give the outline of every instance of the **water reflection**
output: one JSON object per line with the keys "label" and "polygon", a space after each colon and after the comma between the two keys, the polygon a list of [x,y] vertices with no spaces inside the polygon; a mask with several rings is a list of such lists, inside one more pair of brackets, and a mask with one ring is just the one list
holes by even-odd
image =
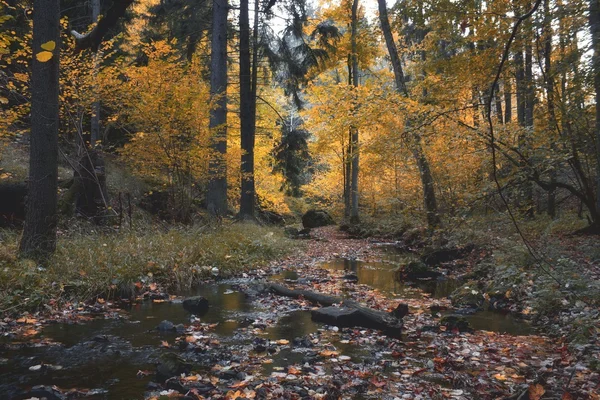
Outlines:
{"label": "water reflection", "polygon": [[[419,298],[423,295],[413,287],[397,281],[395,277],[395,271],[400,264],[389,262],[370,262],[353,259],[334,259],[334,260],[321,264],[321,268],[337,271],[344,271],[348,273],[355,273],[358,277],[358,283],[367,285],[378,290],[391,297],[399,296],[406,298]],[[435,298],[440,298],[447,297],[457,286],[457,281],[449,279],[425,281],[417,282],[417,287],[430,294]]]}

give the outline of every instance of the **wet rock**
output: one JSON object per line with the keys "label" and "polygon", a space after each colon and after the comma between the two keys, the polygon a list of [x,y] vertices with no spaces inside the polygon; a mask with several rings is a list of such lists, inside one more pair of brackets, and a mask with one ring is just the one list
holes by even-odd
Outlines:
{"label": "wet rock", "polygon": [[294,338],[292,342],[294,347],[309,348],[313,347],[314,346],[312,342],[309,337],[303,337],[301,338],[297,337],[299,338]]}
{"label": "wet rock", "polygon": [[209,303],[207,299],[201,296],[197,296],[188,298],[183,301],[183,308],[187,311],[198,316],[203,315],[208,311],[209,307]]}
{"label": "wet rock", "polygon": [[92,338],[92,340],[98,343],[109,343],[110,341],[109,337],[106,335],[96,335],[96,336]]}
{"label": "wet rock", "polygon": [[237,290],[243,293],[244,293],[245,297],[250,297],[250,298],[259,296],[268,290],[270,288],[264,283],[258,283],[245,287],[236,287]]}
{"label": "wet rock", "polygon": [[230,370],[225,370],[220,372],[219,374],[219,378],[225,380],[244,380],[246,376],[247,375],[243,372],[239,372],[233,369],[228,369]]}
{"label": "wet rock", "polygon": [[461,315],[472,315],[478,312],[479,310],[478,308],[470,307],[465,307],[461,308],[454,310],[454,314]]}
{"label": "wet rock", "polygon": [[474,244],[469,244],[462,247],[440,248],[429,250],[424,253],[421,257],[422,262],[429,266],[436,266],[448,262],[464,258],[466,257],[474,250],[475,246]]}
{"label": "wet rock", "polygon": [[192,368],[192,364],[187,361],[177,354],[173,353],[165,353],[160,356],[159,363],[157,366],[157,376],[159,380],[164,381],[171,377],[179,375],[183,373],[189,373]]}
{"label": "wet rock", "polygon": [[311,311],[311,317],[313,321],[321,322],[338,327],[361,327],[380,330],[389,335],[395,337],[400,336],[402,327],[401,321],[387,313],[362,307],[347,307],[349,306],[336,307],[330,306]]}
{"label": "wet rock", "polygon": [[148,297],[152,300],[167,300],[169,299],[169,295],[166,293],[150,293]]}
{"label": "wet rock", "polygon": [[406,281],[416,281],[426,279],[436,279],[442,275],[441,273],[433,269],[424,263],[419,261],[412,261],[400,267],[396,271],[395,276],[396,280],[401,282]]}
{"label": "wet rock", "polygon": [[156,329],[162,332],[175,331],[175,325],[171,322],[167,320],[162,320],[164,321],[160,322]]}
{"label": "wet rock", "polygon": [[255,338],[253,341],[253,350],[258,353],[262,353],[266,351],[268,343],[266,339],[262,338]]}
{"label": "wet rock", "polygon": [[309,229],[321,227],[335,224],[335,222],[328,212],[324,210],[318,210],[314,209],[306,212],[302,217],[302,223],[304,227]]}
{"label": "wet rock", "polygon": [[448,307],[440,305],[431,305],[430,308],[430,310],[432,314],[436,314],[442,311],[444,311],[448,309]]}
{"label": "wet rock", "polygon": [[56,389],[52,387],[46,386],[39,386],[34,386],[30,391],[25,394],[25,398],[37,398],[42,399],[44,398],[48,400],[63,400],[67,398],[60,392]]}
{"label": "wet rock", "polygon": [[440,321],[440,326],[445,326],[449,331],[457,330],[460,332],[471,332],[472,330],[469,323],[463,316],[457,315],[447,315],[442,317]]}
{"label": "wet rock", "polygon": [[510,307],[510,299],[507,298],[505,292],[500,291],[491,292],[487,293],[488,303],[488,310],[493,311],[504,312],[508,312]]}
{"label": "wet rock", "polygon": [[409,314],[409,307],[408,305],[404,303],[400,303],[391,313],[395,318],[401,319],[405,316]]}

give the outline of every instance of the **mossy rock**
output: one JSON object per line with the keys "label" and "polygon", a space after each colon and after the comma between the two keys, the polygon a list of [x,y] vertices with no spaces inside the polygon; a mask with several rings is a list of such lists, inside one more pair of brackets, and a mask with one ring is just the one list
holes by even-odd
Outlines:
{"label": "mossy rock", "polygon": [[422,248],[427,246],[428,240],[428,233],[426,228],[420,227],[422,228],[414,228],[406,230],[403,234],[401,239],[405,247],[418,248]]}
{"label": "mossy rock", "polygon": [[175,376],[179,375],[183,373],[189,373],[192,369],[193,365],[184,359],[178,354],[169,352],[170,353],[165,353],[160,356],[159,363],[157,367],[157,375],[160,380],[164,381],[169,378]]}
{"label": "mossy rock", "polygon": [[420,261],[412,261],[400,267],[396,270],[395,276],[397,281],[403,282],[404,281],[414,281],[428,279],[436,279],[442,275],[441,273],[433,269]]}
{"label": "mossy rock", "polygon": [[316,228],[335,224],[335,222],[328,212],[324,210],[314,210],[314,209],[306,212],[302,217],[302,223],[305,228]]}
{"label": "mossy rock", "polygon": [[461,316],[457,315],[446,315],[441,318],[440,322],[440,326],[444,326],[450,331],[457,330],[460,332],[471,332],[472,330],[469,323],[467,319]]}
{"label": "mossy rock", "polygon": [[484,293],[480,290],[476,281],[470,281],[466,283],[466,284],[454,291],[450,297],[453,306],[459,308],[474,308],[479,309],[483,308],[485,300]]}

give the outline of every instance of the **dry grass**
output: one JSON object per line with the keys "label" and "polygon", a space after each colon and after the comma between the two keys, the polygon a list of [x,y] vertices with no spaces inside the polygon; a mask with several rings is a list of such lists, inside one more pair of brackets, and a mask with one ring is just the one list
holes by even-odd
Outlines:
{"label": "dry grass", "polygon": [[210,275],[211,268],[219,268],[219,275],[226,276],[262,265],[287,253],[292,247],[292,242],[284,237],[280,229],[243,223],[238,223],[217,228],[185,228],[160,231],[160,228],[147,226],[143,229],[110,234],[87,234],[73,235],[59,239],[57,251],[45,265],[40,265],[30,260],[19,260],[14,257],[18,237],[14,234],[3,234],[0,246],[0,311],[38,308],[51,299],[69,301],[83,301],[99,296],[126,295],[134,293],[136,282],[157,282],[173,290],[183,289]]}

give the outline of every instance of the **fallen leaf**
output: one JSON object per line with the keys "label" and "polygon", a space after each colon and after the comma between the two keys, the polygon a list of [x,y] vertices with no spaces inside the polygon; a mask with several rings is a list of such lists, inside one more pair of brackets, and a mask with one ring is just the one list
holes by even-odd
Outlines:
{"label": "fallen leaf", "polygon": [[532,400],[538,400],[544,395],[545,391],[545,390],[542,385],[538,384],[534,384],[529,386],[528,391],[529,399]]}

